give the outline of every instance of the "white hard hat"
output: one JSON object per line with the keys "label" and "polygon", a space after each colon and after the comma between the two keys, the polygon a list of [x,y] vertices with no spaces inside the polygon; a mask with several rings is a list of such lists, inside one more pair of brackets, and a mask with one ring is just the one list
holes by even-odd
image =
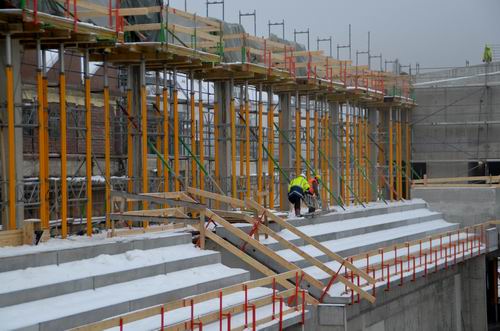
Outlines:
{"label": "white hard hat", "polygon": [[304,178],[306,178],[306,175],[303,173],[301,173],[300,176]]}

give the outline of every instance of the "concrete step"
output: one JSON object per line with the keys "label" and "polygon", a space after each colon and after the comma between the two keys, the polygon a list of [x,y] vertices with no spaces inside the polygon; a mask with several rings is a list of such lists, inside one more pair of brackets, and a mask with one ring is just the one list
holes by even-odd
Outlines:
{"label": "concrete step", "polygon": [[0,307],[4,307],[85,290],[94,289],[110,285],[187,269],[192,267],[220,263],[221,259],[219,252],[201,250],[189,244],[146,250],[135,250],[115,255],[101,255],[95,258],[69,262],[57,265],[51,265],[12,271],[0,273],[0,284],[9,285],[0,287]]}
{"label": "concrete step", "polygon": [[[187,307],[165,312],[164,318],[165,328],[176,324],[185,322],[190,323],[191,315],[190,307]],[[160,328],[161,318],[158,316],[153,316],[130,323],[125,324],[123,328],[131,330],[142,331],[156,330]],[[219,312],[219,298],[194,304],[195,317],[200,317],[214,313]],[[244,292],[237,292],[223,297],[223,309],[229,309],[235,307],[242,307],[245,301]],[[272,294],[272,289],[263,287],[248,289],[248,300],[251,302],[259,298],[268,297]],[[283,327],[299,324],[301,320],[301,310],[300,312],[287,315],[283,317]],[[258,308],[256,312],[256,320],[272,317],[272,305],[267,305]],[[236,328],[244,326],[244,313],[231,316],[231,327]],[[278,324],[279,318],[276,318],[274,322],[267,323],[259,326],[259,330],[274,330],[273,325]],[[219,321],[203,325],[203,330],[219,330]],[[119,326],[108,329],[106,331],[120,331]],[[308,310],[305,313],[305,320],[310,319],[310,314]],[[276,317],[278,317],[279,309],[278,303],[276,306]],[[252,315],[250,311],[248,316],[250,323],[252,320]],[[225,320],[223,324],[225,329],[227,321]],[[284,309],[288,308],[285,303]]]}
{"label": "concrete step", "polygon": [[[391,229],[378,231],[344,238],[321,242],[326,247],[340,255],[346,257],[379,248],[416,239],[443,232],[458,230],[459,225],[441,220],[434,220],[426,222],[403,226]],[[297,254],[288,249],[276,251],[279,255],[302,268],[310,266],[310,264]],[[326,255],[311,245],[301,246],[303,251],[323,262],[329,261]],[[265,258],[267,263],[274,263],[267,257],[258,256],[259,259]]]}
{"label": "concrete step", "polygon": [[[434,220],[442,219],[442,214],[426,209],[416,209],[409,211],[397,212],[347,220],[308,225],[297,227],[300,231],[320,242],[343,238],[373,232],[414,224],[426,222]],[[301,246],[307,243],[286,229],[277,233],[295,245]],[[261,241],[273,250],[277,250],[282,247],[277,241],[272,238],[265,239],[262,234]]]}
{"label": "concrete step", "polygon": [[59,264],[85,259],[93,258],[99,255],[104,254],[112,255],[124,253],[135,249],[146,250],[190,243],[192,236],[188,233],[162,233],[154,234],[150,233],[148,234],[125,237],[106,238],[104,233],[90,237],[81,237],[75,236],[64,240],[60,239],[52,239],[47,242],[34,246],[5,247],[0,250],[0,272],[50,265]]}
{"label": "concrete step", "polygon": [[0,308],[0,314],[1,328],[7,330],[63,330],[83,325],[144,308],[229,286],[249,280],[249,274],[246,270],[229,268],[221,264],[213,264],[140,279],[90,290],[81,291],[16,305]]}
{"label": "concrete step", "polygon": [[335,212],[310,218],[298,218],[292,217],[288,220],[290,224],[297,226],[301,226],[313,224],[319,224],[328,222],[332,222],[364,217],[407,211],[418,209],[427,208],[427,205],[425,201],[420,199],[414,199],[409,201],[399,202],[386,202],[388,203],[378,202],[367,204],[364,209],[361,205],[347,207],[347,209],[343,210],[339,207],[335,207]]}

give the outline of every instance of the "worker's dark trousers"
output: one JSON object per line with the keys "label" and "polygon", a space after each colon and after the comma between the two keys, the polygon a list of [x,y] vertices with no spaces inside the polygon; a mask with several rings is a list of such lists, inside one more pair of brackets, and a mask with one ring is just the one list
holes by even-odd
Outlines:
{"label": "worker's dark trousers", "polygon": [[302,188],[298,186],[294,186],[290,188],[288,195],[289,202],[290,201],[294,206],[294,208],[296,216],[299,216],[300,214],[301,198],[302,200],[304,192]]}

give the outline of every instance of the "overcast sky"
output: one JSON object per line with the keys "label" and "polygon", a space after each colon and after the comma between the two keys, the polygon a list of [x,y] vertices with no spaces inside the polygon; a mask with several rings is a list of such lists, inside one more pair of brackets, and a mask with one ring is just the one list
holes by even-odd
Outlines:
{"label": "overcast sky", "polygon": [[[251,12],[255,9],[257,13],[257,36],[267,36],[268,20],[275,21],[285,20],[287,39],[293,39],[293,31],[310,29],[311,39],[311,49],[316,49],[316,37],[326,38],[331,35],[334,39],[334,57],[336,53],[336,44],[348,44],[348,23],[352,24],[353,61],[356,50],[364,51],[367,47],[367,32],[371,31],[371,44],[372,54],[382,53],[384,59],[391,60],[398,57],[402,64],[413,64],[419,62],[421,67],[462,66],[468,59],[472,65],[481,62],[483,48],[485,43],[500,44],[500,0],[333,0],[225,0],[225,20],[229,22],[238,22],[238,11]],[[206,0],[187,0],[188,11],[206,15]],[[211,5],[209,15],[222,19],[221,6]],[[242,19],[246,31],[253,34],[253,18],[247,17]],[[171,6],[184,9],[184,0],[170,0]],[[378,70],[378,60],[374,58],[372,66]],[[298,41],[306,42],[306,36],[298,36]],[[348,57],[347,49],[340,57],[344,59]],[[278,35],[282,33],[277,26],[274,30]],[[360,55],[360,63],[368,61]],[[328,53],[328,45],[324,42],[323,47]]]}

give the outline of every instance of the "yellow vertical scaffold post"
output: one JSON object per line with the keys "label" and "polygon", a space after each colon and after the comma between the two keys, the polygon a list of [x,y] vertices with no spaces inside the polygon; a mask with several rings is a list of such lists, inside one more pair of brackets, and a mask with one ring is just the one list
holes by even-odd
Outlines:
{"label": "yellow vertical scaffold post", "polygon": [[12,64],[11,41],[11,35],[7,33],[5,37],[6,53],[6,63],[5,67],[6,77],[6,91],[7,111],[8,133],[8,175],[9,179],[8,194],[8,229],[12,230],[16,229],[16,187],[17,183],[16,176],[15,149],[15,118],[14,95],[14,81]]}
{"label": "yellow vertical scaffold post", "polygon": [[338,132],[339,138],[338,136],[340,155],[340,167],[339,172],[340,170],[339,178],[341,178],[340,188],[340,192],[343,203],[345,203],[346,199],[345,186],[345,160],[344,147],[345,137],[343,119],[343,105],[340,105],[338,115]]}
{"label": "yellow vertical scaffold post", "polygon": [[64,45],[60,45],[59,56],[60,71],[59,78],[59,89],[60,127],[60,152],[61,158],[60,162],[61,166],[61,214],[60,213],[61,221],[61,234],[63,239],[66,238],[68,233],[67,222],[68,193],[67,186],[67,121],[66,98],[66,86],[64,49]]}
{"label": "yellow vertical scaffold post", "polygon": [[[239,113],[240,115],[238,120],[239,126],[238,131],[241,133],[236,137],[239,137],[239,149],[239,174],[238,181],[240,188],[244,187],[244,176],[246,167],[245,166],[244,156],[246,155],[246,138],[245,140],[246,134],[246,125],[242,126],[241,124],[246,115],[245,114],[245,105],[244,90],[244,86],[242,85],[240,86]],[[245,191],[241,190],[239,195],[240,199],[243,199]]]}
{"label": "yellow vertical scaffold post", "polygon": [[177,73],[174,69],[173,76],[173,99],[174,135],[173,140],[174,138],[174,161],[175,183],[175,191],[180,191],[180,160],[179,137],[179,117],[178,100],[177,77]]}
{"label": "yellow vertical scaffold post", "polygon": [[398,109],[398,120],[397,124],[398,132],[398,198],[400,201],[403,197],[403,185],[402,181],[403,173],[402,163],[403,155],[403,147],[402,126],[402,116],[401,109]]}
{"label": "yellow vertical scaffold post", "polygon": [[237,190],[236,161],[236,134],[237,136],[236,127],[235,101],[234,99],[233,90],[234,83],[231,79],[230,88],[230,114],[231,136],[231,177],[232,197],[237,199]]}
{"label": "yellow vertical scaffold post", "polygon": [[111,164],[110,155],[110,142],[111,138],[110,121],[110,96],[109,92],[108,69],[108,63],[104,60],[104,86],[103,90],[104,98],[104,115],[105,137],[105,187],[106,225],[106,229],[110,229],[110,218],[109,216],[111,212],[111,173],[110,162]]}
{"label": "yellow vertical scaffold post", "polygon": [[[157,69],[155,72],[155,107],[158,114],[161,114],[161,100],[162,94],[160,88],[160,73]],[[162,149],[162,138],[161,134],[162,128],[162,124],[159,119],[156,124],[156,150],[160,152]],[[156,166],[157,172],[156,174],[159,181],[163,176],[162,174],[163,170],[162,165],[162,161],[158,153],[156,156]]]}
{"label": "yellow vertical scaffold post", "polygon": [[[202,84],[202,80],[199,80],[199,95],[198,106],[199,128],[199,161],[204,168],[205,159],[204,132],[204,115],[203,111]],[[199,171],[199,186],[201,190],[205,189],[205,176],[203,171]],[[205,198],[201,198],[201,203],[205,202]]]}
{"label": "yellow vertical scaffold post", "polygon": [[412,171],[411,173],[411,136],[410,125],[409,120],[410,122],[410,110],[406,109],[405,125],[406,137],[406,146],[405,150],[406,152],[405,165],[406,175],[405,173],[406,181],[406,199],[410,199],[411,198],[410,193],[410,183]]}
{"label": "yellow vertical scaffold post", "polygon": [[257,200],[259,204],[262,204],[262,198],[261,194],[263,191],[263,132],[263,109],[262,90],[262,86],[260,84],[258,94],[258,135],[257,158],[257,182],[258,190]]}
{"label": "yellow vertical scaffold post", "polygon": [[[306,124],[306,130],[305,134],[306,144],[306,160],[307,164],[311,164],[310,153],[310,129],[311,131],[310,124],[310,118],[309,99],[309,95],[307,95],[306,98],[306,120],[305,118]],[[307,176],[309,179],[311,175],[309,167],[307,167]]]}
{"label": "yellow vertical scaffold post", "polygon": [[[268,147],[269,155],[274,156],[274,117],[273,94],[271,86],[268,90],[268,116],[267,120],[268,130]],[[274,165],[270,157],[268,157],[268,178],[269,200],[269,208],[274,209]]]}
{"label": "yellow vertical scaffold post", "polygon": [[194,82],[193,75],[191,72],[190,79],[190,119],[191,117],[190,124],[191,128],[190,132],[191,144],[191,150],[193,155],[191,157],[191,183],[192,187],[197,187],[197,176],[195,156],[196,154],[196,128],[195,105],[195,97]]}
{"label": "yellow vertical scaffold post", "polygon": [[319,150],[319,113],[317,95],[315,95],[314,104],[314,119],[313,123],[314,135],[313,139],[314,139],[313,143],[314,147],[314,165],[316,170],[319,171],[320,167]]}
{"label": "yellow vertical scaffold post", "polygon": [[92,233],[93,195],[92,188],[92,123],[91,100],[91,87],[89,67],[89,52],[90,51],[86,50],[84,60],[85,89],[85,99],[86,121],[86,163],[87,201],[86,206],[87,228],[87,235],[91,237]]}
{"label": "yellow vertical scaffold post", "polygon": [[[358,132],[358,114],[357,109],[358,109],[356,105],[354,105],[353,108],[352,137],[353,135],[353,149],[352,153],[353,161],[353,168],[352,172],[353,176],[353,188],[355,196],[359,196],[359,170],[356,165],[358,162],[358,151],[359,147],[357,138]],[[358,205],[358,199],[355,199],[354,203]]]}
{"label": "yellow vertical scaffold post", "polygon": [[[142,167],[142,190],[144,194],[149,192],[148,160],[148,118],[147,97],[146,84],[145,73],[146,75],[145,61],[142,59],[140,69],[141,67],[140,74],[141,80],[140,95],[141,123],[141,127]],[[143,201],[142,205],[143,209],[147,210],[149,206],[147,201]],[[148,223],[146,220],[143,224],[144,228],[148,228]]]}
{"label": "yellow vertical scaffold post", "polygon": [[296,146],[295,150],[296,152],[295,159],[296,157],[295,171],[295,175],[298,176],[301,172],[301,139],[300,135],[301,117],[301,112],[300,97],[298,91],[296,91],[295,100],[296,109],[295,110],[295,132]]}
{"label": "yellow vertical scaffold post", "polygon": [[351,150],[350,145],[351,147],[350,136],[350,125],[351,127],[350,118],[350,106],[348,101],[347,103],[346,113],[345,132],[345,142],[346,146],[345,157],[345,170],[344,191],[346,196],[345,201],[346,206],[350,206],[350,200],[351,200],[349,191],[348,187],[351,186],[350,179],[350,174],[351,162],[350,158]]}
{"label": "yellow vertical scaffold post", "polygon": [[[163,74],[163,89],[162,93],[163,103],[163,155],[166,162],[169,162],[169,133],[168,129],[169,121],[169,111],[168,106],[169,108],[168,95],[168,87],[167,72],[164,67]],[[163,171],[164,191],[167,192],[169,191],[169,173],[168,169],[166,165],[162,165],[163,167]]]}
{"label": "yellow vertical scaffold post", "polygon": [[245,82],[245,144],[246,154],[245,158],[246,178],[246,197],[249,198],[251,197],[251,184],[250,161],[250,104],[249,97],[248,82]]}
{"label": "yellow vertical scaffold post", "polygon": [[389,150],[389,160],[388,164],[389,174],[389,188],[390,200],[392,201],[394,200],[394,196],[393,192],[394,188],[394,179],[393,168],[394,166],[393,161],[394,163],[393,157],[394,159],[393,152],[393,111],[391,106],[389,109],[389,121],[388,125],[389,129],[389,142],[388,146]]}

